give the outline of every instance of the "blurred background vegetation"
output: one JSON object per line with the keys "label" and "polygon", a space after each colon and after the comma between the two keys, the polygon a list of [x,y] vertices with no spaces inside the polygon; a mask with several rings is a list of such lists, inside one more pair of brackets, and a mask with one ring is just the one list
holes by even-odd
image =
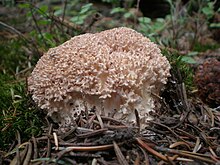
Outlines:
{"label": "blurred background vegetation", "polygon": [[89,32],[93,33],[116,27],[124,26],[132,28],[140,32],[158,44],[170,61],[174,69],[180,72],[188,90],[196,89],[193,83],[194,69],[204,60],[205,56],[214,56],[219,53],[220,27],[220,14],[219,1],[209,0],[174,0],[150,0],[146,1],[142,0],[52,0],[31,1],[27,2],[17,0],[2,0],[0,3],[0,132],[0,150],[7,151],[15,145],[19,139],[26,140],[32,136],[40,135],[42,132],[42,126],[47,124],[41,119],[45,116],[35,107],[27,93],[26,86],[26,79],[32,70],[38,60],[49,48],[54,47],[77,35]]}

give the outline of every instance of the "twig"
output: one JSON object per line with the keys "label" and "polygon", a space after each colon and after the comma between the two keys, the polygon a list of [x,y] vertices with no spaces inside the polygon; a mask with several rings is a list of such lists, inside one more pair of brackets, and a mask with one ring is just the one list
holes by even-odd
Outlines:
{"label": "twig", "polygon": [[83,28],[80,26],[68,21],[65,19],[60,18],[53,15],[51,16],[46,13],[36,6],[35,7],[32,3],[31,6],[35,8],[41,12],[46,19],[50,19],[53,20],[58,23],[68,28],[69,29],[75,29],[75,30],[83,32]]}
{"label": "twig", "polygon": [[141,130],[140,126],[141,124],[140,123],[140,119],[139,114],[137,110],[138,109],[135,109],[135,113],[137,126],[139,129],[138,128],[138,133],[140,133],[140,128]]}
{"label": "twig", "polygon": [[197,138],[196,143],[194,147],[193,152],[195,152],[196,153],[199,149],[201,146],[200,142],[200,138],[198,137],[197,136],[196,140]]}
{"label": "twig", "polygon": [[207,138],[207,136],[204,131],[199,128],[198,126],[187,124],[189,126],[195,130],[197,131],[197,132],[206,143],[210,146],[212,146],[212,145],[211,141]]}
{"label": "twig", "polygon": [[[65,153],[67,153],[71,151],[81,151],[85,152],[88,151],[86,152],[93,151],[101,151],[110,149],[114,147],[113,144],[108,145],[94,146],[85,147],[83,146],[74,146],[68,147],[64,149],[57,154],[59,160]],[[60,149],[59,147],[58,149]]]}
{"label": "twig", "polygon": [[207,112],[211,119],[211,127],[214,127],[214,121],[215,123],[214,116],[214,115],[211,108],[207,107],[204,107],[204,108]]}
{"label": "twig", "polygon": [[59,146],[57,134],[54,132],[53,131],[53,135],[55,144],[55,150],[58,150]]}
{"label": "twig", "polygon": [[168,161],[166,157],[166,156],[163,155],[154,150],[140,139],[141,138],[136,138],[137,143],[143,148],[145,149],[152,154],[156,156],[162,160],[166,161],[167,162]]}
{"label": "twig", "polygon": [[100,127],[103,129],[104,127],[104,125],[101,117],[97,112],[96,115],[99,122]]}
{"label": "twig", "polygon": [[124,124],[123,123],[123,122],[119,120],[109,117],[105,116],[101,116],[102,120],[104,121],[108,120],[109,121],[117,123],[115,124],[126,125]]}
{"label": "twig", "polygon": [[64,0],[64,5],[62,17],[62,23],[64,21],[66,9],[67,4],[67,0]]}
{"label": "twig", "polygon": [[32,41],[28,39],[19,31],[13,27],[7,24],[0,21],[0,25],[2,26],[7,30],[18,35],[20,37],[29,45],[31,44],[30,48],[31,47],[35,47],[34,48],[35,51],[34,52],[36,51],[39,56],[41,54],[38,49],[35,43]]}
{"label": "twig", "polygon": [[[50,157],[51,153],[51,141],[49,137],[47,135],[46,139],[47,137],[47,152],[46,157]],[[48,123],[49,128],[48,133],[50,135],[51,135],[53,128],[53,124],[50,124]],[[48,119],[47,122],[49,122]],[[46,119],[47,119],[47,118],[46,117]]]}
{"label": "twig", "polygon": [[89,158],[87,157],[100,158],[101,156],[102,155],[88,153],[80,152],[82,153],[76,153],[71,151],[70,153],[69,151],[69,155],[76,157],[86,157]]}
{"label": "twig", "polygon": [[115,141],[113,141],[114,149],[115,152],[120,165],[128,165],[128,162],[126,160],[119,147]]}
{"label": "twig", "polygon": [[182,82],[181,84],[177,84],[177,93],[179,97],[180,98],[183,105],[184,115],[180,122],[176,125],[171,128],[176,128],[178,127],[184,122],[188,115],[190,111],[189,105],[188,103],[186,91],[185,86],[186,85]]}
{"label": "twig", "polygon": [[174,157],[169,157],[166,153],[165,155],[169,164],[174,165],[176,164],[172,161],[174,160],[179,156],[177,155],[172,156]]}
{"label": "twig", "polygon": [[13,27],[7,24],[0,21],[0,25],[6,28],[6,30],[8,30],[12,32],[17,34],[18,35],[24,40],[27,42],[29,42],[29,40],[19,31]]}
{"label": "twig", "polygon": [[30,10],[32,18],[34,22],[36,28],[41,38],[43,43],[48,47],[48,46],[47,42],[46,42],[44,37],[39,26],[38,25],[37,19],[36,18],[33,12],[33,8],[34,9],[32,4]]}
{"label": "twig", "polygon": [[28,142],[28,151],[25,159],[23,165],[29,165],[30,159],[31,161],[32,151],[32,143],[30,142]]}
{"label": "twig", "polygon": [[[65,148],[63,151],[65,151],[66,154],[66,152],[75,151],[100,151],[107,150],[113,148],[113,145],[111,144],[107,145],[95,146],[84,147],[86,146],[73,146]],[[60,147],[57,149],[60,150]]]}
{"label": "twig", "polygon": [[185,131],[178,128],[176,130],[179,132],[183,133],[184,135],[192,139],[196,140],[196,137]]}
{"label": "twig", "polygon": [[90,130],[93,126],[93,121],[95,120],[96,116],[95,114],[91,116],[88,120],[88,122],[87,122],[85,127],[88,128],[90,128]]}
{"label": "twig", "polygon": [[209,158],[211,158],[210,155],[207,155],[196,153],[185,151],[180,150],[176,150],[165,148],[155,146],[154,148],[160,151],[165,152],[171,153],[183,156],[185,156],[199,160],[204,161],[208,163],[214,163],[216,162],[211,159]]}
{"label": "twig", "polygon": [[187,145],[189,144],[181,141],[180,142],[176,142],[170,145],[169,148],[174,148],[180,145],[184,145],[190,150],[191,149],[189,145]]}
{"label": "twig", "polygon": [[[21,146],[16,147],[16,155],[11,162],[11,164],[19,164],[20,161],[20,164],[23,163],[24,158],[28,150],[28,143],[24,143],[20,145]],[[22,146],[25,145],[25,149],[21,152],[19,150],[20,147]],[[6,153],[5,157],[9,156],[7,154]],[[10,153],[9,154],[10,156]]]}
{"label": "twig", "polygon": [[111,130],[120,129],[126,129],[130,127],[128,126],[120,125],[122,126],[115,125],[117,126],[113,125],[106,125],[105,127]]}
{"label": "twig", "polygon": [[91,165],[97,165],[97,159],[95,158],[93,158]]}
{"label": "twig", "polygon": [[74,132],[76,132],[74,131],[78,128],[76,127],[72,127],[74,128],[71,128],[68,132],[62,133],[60,137],[62,138],[60,139],[64,139],[68,136]]}
{"label": "twig", "polygon": [[19,148],[17,146],[16,151],[16,157],[17,163],[15,164],[21,164],[21,158]]}
{"label": "twig", "polygon": [[17,129],[16,131],[16,138],[18,142],[18,145],[21,145],[21,138],[20,133]]}
{"label": "twig", "polygon": [[37,159],[38,155],[38,151],[36,139],[35,137],[32,137],[32,139],[34,147],[34,154],[33,158],[36,159]]}
{"label": "twig", "polygon": [[107,128],[103,128],[103,129],[94,130],[94,131],[82,134],[77,135],[78,138],[86,138],[99,135],[102,134],[108,130]]}
{"label": "twig", "polygon": [[145,165],[150,165],[148,156],[144,149],[143,148],[139,146],[139,147],[143,153],[145,160]]}
{"label": "twig", "polygon": [[210,146],[208,147],[211,153],[214,157],[218,157],[211,147]]}
{"label": "twig", "polygon": [[175,137],[182,140],[182,141],[186,141],[185,140],[178,136],[172,129],[165,125],[161,123],[158,123],[153,121],[149,121],[149,122],[163,127],[170,131]]}

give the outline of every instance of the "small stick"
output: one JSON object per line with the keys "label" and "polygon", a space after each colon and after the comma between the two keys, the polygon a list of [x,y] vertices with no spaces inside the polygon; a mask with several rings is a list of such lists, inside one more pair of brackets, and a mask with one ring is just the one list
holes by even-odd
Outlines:
{"label": "small stick", "polygon": [[94,130],[94,131],[82,134],[77,135],[78,138],[86,138],[98,135],[103,133],[107,131],[108,129],[107,128],[103,128],[103,129]]}
{"label": "small stick", "polygon": [[55,150],[58,150],[59,146],[57,134],[54,132],[53,133],[53,134],[55,145],[55,147],[56,145]]}
{"label": "small stick", "polygon": [[122,124],[124,123],[119,120],[109,117],[105,116],[101,116],[102,120],[105,120],[115,122],[117,124],[125,125],[126,124]]}
{"label": "small stick", "polygon": [[136,138],[137,143],[143,148],[147,150],[147,151],[156,156],[162,160],[166,161],[167,162],[168,161],[166,156],[165,156],[154,150],[145,143],[139,138]]}
{"label": "small stick", "polygon": [[126,160],[119,147],[115,141],[113,141],[114,150],[115,152],[120,165],[128,165],[128,162]]}
{"label": "small stick", "polygon": [[80,151],[84,152],[95,151],[101,151],[111,149],[113,148],[113,144],[108,145],[94,146],[85,147],[83,146],[74,146],[68,147],[63,150],[59,152],[57,156],[58,156],[58,159],[60,159],[64,154],[69,152],[72,151]]}
{"label": "small stick", "polygon": [[141,123],[140,125],[140,119],[139,114],[137,110],[138,109],[135,109],[135,113],[137,126],[139,129],[138,128],[138,133],[140,133],[140,127]]}
{"label": "small stick", "polygon": [[177,141],[179,142],[176,142],[170,145],[169,148],[174,148],[180,145],[184,145],[185,146],[190,150],[191,149],[189,145],[188,144],[188,143],[181,141]]}
{"label": "small stick", "polygon": [[31,159],[32,153],[32,143],[30,142],[28,142],[28,149],[26,157],[24,161],[23,165],[29,165]]}
{"label": "small stick", "polygon": [[111,130],[124,129],[128,129],[129,127],[130,126],[118,125],[106,125],[106,128],[109,128]]}
{"label": "small stick", "polygon": [[96,115],[99,122],[100,127],[103,129],[104,127],[104,125],[101,117],[97,112]]}
{"label": "small stick", "polygon": [[34,154],[33,158],[36,159],[37,159],[38,155],[38,151],[37,142],[35,137],[32,137],[32,139],[34,147]]}

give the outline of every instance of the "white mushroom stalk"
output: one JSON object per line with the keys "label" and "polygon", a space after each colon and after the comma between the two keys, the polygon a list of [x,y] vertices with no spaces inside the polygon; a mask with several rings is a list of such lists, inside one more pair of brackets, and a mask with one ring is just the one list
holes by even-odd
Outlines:
{"label": "white mushroom stalk", "polygon": [[170,65],[166,57],[162,56],[161,52],[157,45],[152,42],[141,34],[129,28],[121,27],[93,34],[85,34],[74,37],[68,41],[57,47],[51,49],[41,57],[31,75],[28,79],[28,89],[32,95],[33,99],[40,108],[47,110],[49,116],[50,114],[55,122],[59,122],[61,126],[68,127],[76,120],[78,116],[83,114],[85,110],[94,111],[102,115],[114,115],[114,118],[122,120],[127,123],[132,124],[136,122],[135,113],[135,108],[138,112],[142,129],[146,126],[147,120],[151,119],[149,112],[154,110],[155,106],[155,99],[152,94],[159,94],[162,88],[166,83],[169,76]]}

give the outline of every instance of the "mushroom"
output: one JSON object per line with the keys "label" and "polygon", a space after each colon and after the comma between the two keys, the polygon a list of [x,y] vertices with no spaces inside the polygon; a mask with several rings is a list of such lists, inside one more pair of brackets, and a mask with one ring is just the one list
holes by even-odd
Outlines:
{"label": "mushroom", "polygon": [[75,122],[80,115],[85,114],[85,110],[89,113],[95,112],[101,115],[110,115],[129,124],[136,123],[135,110],[139,112],[139,117],[142,129],[146,126],[147,120],[151,119],[149,112],[154,110],[155,106],[155,99],[154,94],[158,95],[161,90],[166,83],[169,76],[170,65],[166,57],[162,56],[161,52],[157,45],[152,42],[141,34],[132,29],[124,27],[120,27],[93,34],[89,33],[73,37],[68,41],[57,47],[51,49],[41,57],[28,80],[28,89],[31,94],[33,99],[41,109],[47,110],[49,116],[61,126],[68,127]]}

